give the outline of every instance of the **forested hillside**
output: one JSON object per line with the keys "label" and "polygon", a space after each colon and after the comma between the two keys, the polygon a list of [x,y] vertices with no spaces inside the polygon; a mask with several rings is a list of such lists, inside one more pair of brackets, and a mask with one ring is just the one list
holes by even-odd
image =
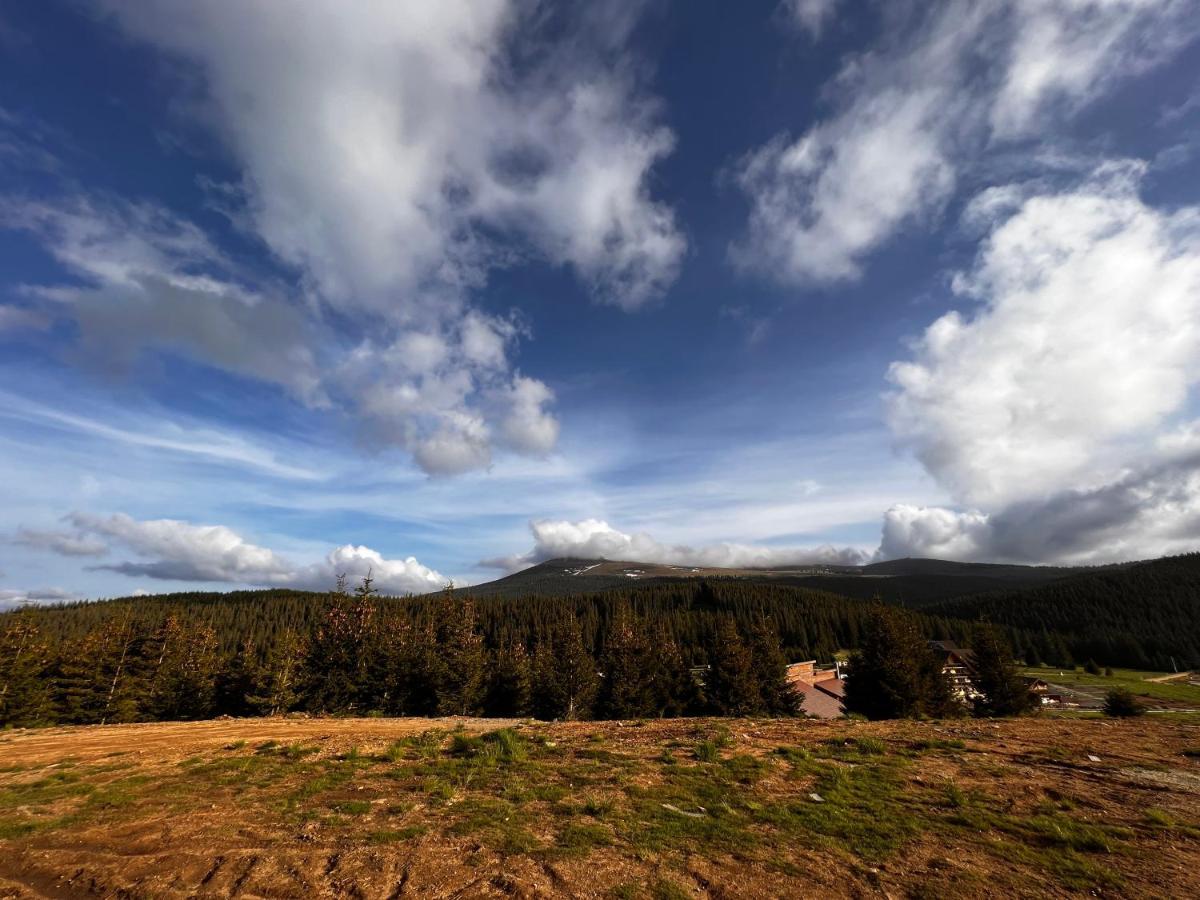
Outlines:
{"label": "forested hillside", "polygon": [[[283,591],[178,594],[32,608],[0,615],[0,723],[128,721],[289,711],[421,714],[443,713],[532,714],[547,718],[745,713],[787,710],[788,701],[779,688],[785,661],[813,658],[829,662],[838,650],[860,647],[872,603],[775,581],[742,577],[627,583],[621,589],[552,596],[470,596],[462,592],[407,598]],[[1164,669],[1200,666],[1200,554],[1075,575],[1028,589],[990,592],[933,602],[909,614],[921,635],[966,642],[980,619],[1001,625],[1018,656],[1029,662],[1065,666],[1092,659],[1103,665]],[[847,584],[889,580],[847,577]]]}
{"label": "forested hillside", "polygon": [[[1060,635],[1077,661],[1093,659],[1102,663],[1148,669],[1170,670],[1173,664],[1181,669],[1200,667],[1200,554],[1189,554],[1089,572],[1029,589],[993,592],[943,601],[924,608],[931,615],[970,620],[983,619],[1013,628],[1016,650],[1033,662],[1042,650],[1025,642],[1029,633]],[[1059,664],[1046,658],[1045,663]]]}
{"label": "forested hillside", "polygon": [[[133,721],[293,711],[414,715],[445,714],[536,715],[542,718],[774,713],[794,711],[794,700],[783,687],[784,665],[793,658],[831,658],[837,648],[856,647],[870,614],[869,604],[796,588],[728,580],[636,586],[623,591],[578,596],[468,599],[450,594],[410,598],[272,591],[145,597],[26,610],[0,617],[0,723]],[[930,636],[965,637],[968,623],[919,617],[919,627]]]}

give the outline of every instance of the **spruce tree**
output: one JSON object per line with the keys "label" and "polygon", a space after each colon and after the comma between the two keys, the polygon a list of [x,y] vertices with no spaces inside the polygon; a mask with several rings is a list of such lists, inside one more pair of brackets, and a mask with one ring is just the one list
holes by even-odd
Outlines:
{"label": "spruce tree", "polygon": [[584,646],[580,622],[571,614],[553,621],[548,627],[546,637],[535,649],[533,664],[533,712],[538,718],[572,720],[589,718],[598,685],[597,665]]}
{"label": "spruce tree", "polygon": [[40,724],[50,721],[52,717],[47,681],[50,653],[35,625],[21,617],[14,617],[0,633],[0,726],[10,725],[21,726]]}
{"label": "spruce tree", "polygon": [[876,605],[864,631],[861,646],[851,657],[845,685],[845,707],[848,712],[860,714],[872,719],[909,718],[944,715],[953,710],[953,699],[947,679],[942,675],[942,663],[931,650],[918,629],[912,616],[895,608]]}
{"label": "spruce tree", "polygon": [[491,656],[491,663],[484,704],[485,715],[499,717],[522,717],[530,714],[531,708],[531,691],[532,687],[531,662],[528,654],[521,642],[511,641],[498,648]]}
{"label": "spruce tree", "polygon": [[485,688],[485,654],[482,637],[477,630],[474,603],[469,600],[459,600],[449,588],[444,594],[438,607],[435,634],[440,663],[436,686],[438,712],[442,715],[475,715],[479,712]]}
{"label": "spruce tree", "polygon": [[996,627],[988,625],[980,625],[975,630],[972,642],[974,654],[974,670],[972,674],[974,685],[983,696],[974,701],[974,715],[983,717],[1020,715],[1032,709],[1035,700],[1025,679],[1021,677],[1013,660],[1012,650]]}
{"label": "spruce tree", "polygon": [[802,697],[793,687],[787,678],[787,661],[781,648],[777,629],[766,618],[761,618],[750,628],[749,643],[754,670],[765,710],[771,714],[781,716],[794,716],[799,714]]}
{"label": "spruce tree", "polygon": [[631,612],[626,603],[617,608],[605,639],[605,645],[599,663],[602,678],[597,701],[597,715],[602,718],[615,719],[649,717],[657,712],[654,680],[657,673],[656,652],[649,642],[644,623]]}
{"label": "spruce tree", "polygon": [[302,671],[309,657],[304,643],[291,628],[285,630],[280,640],[271,647],[261,664],[251,664],[247,670],[248,682],[244,699],[247,706],[260,715],[274,716],[284,714],[295,708],[299,701]]}
{"label": "spruce tree", "polygon": [[764,704],[752,654],[731,616],[720,615],[710,637],[707,650],[709,667],[706,679],[705,692],[713,712],[720,715],[743,716],[764,712]]}

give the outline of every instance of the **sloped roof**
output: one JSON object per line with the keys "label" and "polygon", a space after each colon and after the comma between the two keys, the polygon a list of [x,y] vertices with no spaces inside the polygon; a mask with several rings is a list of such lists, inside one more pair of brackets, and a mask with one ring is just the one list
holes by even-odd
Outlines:
{"label": "sloped roof", "polygon": [[814,684],[796,679],[792,682],[793,686],[804,694],[804,698],[801,707],[804,713],[815,718],[829,719],[842,717],[844,711],[841,701]]}

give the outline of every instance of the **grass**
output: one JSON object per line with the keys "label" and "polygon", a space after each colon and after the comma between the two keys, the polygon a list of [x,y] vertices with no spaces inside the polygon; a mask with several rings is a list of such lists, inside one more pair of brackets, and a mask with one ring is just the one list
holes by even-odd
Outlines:
{"label": "grass", "polygon": [[[860,733],[764,753],[747,744],[734,747],[727,731],[696,728],[681,733],[676,748],[585,737],[562,745],[537,732],[507,728],[485,733],[429,732],[396,740],[380,751],[322,755],[315,744],[265,742],[244,753],[244,741],[151,780],[148,775],[102,773],[84,765],[38,777],[15,771],[0,781],[0,840],[21,840],[41,830],[113,814],[126,807],[182,797],[183,804],[221,796],[283,823],[308,822],[319,828],[343,828],[369,844],[392,844],[431,834],[465,838],[500,855],[532,854],[545,860],[604,852],[661,861],[671,850],[754,861],[768,870],[794,875],[796,848],[816,848],[854,866],[875,867],[902,854],[909,842],[925,833],[949,847],[969,847],[1012,867],[1043,871],[1071,891],[1120,886],[1119,865],[1108,865],[1138,839],[1165,833],[1191,838],[1200,832],[1159,809],[1147,808],[1125,827],[1094,820],[1091,808],[1049,788],[1035,807],[1018,810],[949,773],[971,773],[977,785],[988,761],[956,739],[885,740]],[[1078,757],[1078,749],[1043,744],[1017,763],[1069,777],[1061,762]],[[611,896],[669,896],[680,887],[669,880],[617,886]]]}
{"label": "grass", "polygon": [[1172,673],[1125,669],[1115,669],[1112,676],[1089,674],[1080,670],[1073,670],[1048,667],[1023,667],[1022,674],[1070,687],[1081,687],[1103,691],[1116,687],[1126,688],[1137,695],[1154,699],[1185,703],[1200,706],[1200,687],[1183,682],[1151,682],[1146,679],[1164,676]]}

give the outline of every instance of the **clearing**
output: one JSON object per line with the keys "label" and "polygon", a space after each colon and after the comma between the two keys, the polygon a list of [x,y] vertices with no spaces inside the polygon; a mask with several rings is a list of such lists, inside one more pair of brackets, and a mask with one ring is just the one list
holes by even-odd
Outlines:
{"label": "clearing", "polygon": [[579,897],[644,898],[893,897],[1200,896],[1200,724],[1194,716],[1162,715],[1127,721],[1049,719],[887,723],[754,720],[547,723],[444,719],[255,719],[0,732],[0,897]]}

